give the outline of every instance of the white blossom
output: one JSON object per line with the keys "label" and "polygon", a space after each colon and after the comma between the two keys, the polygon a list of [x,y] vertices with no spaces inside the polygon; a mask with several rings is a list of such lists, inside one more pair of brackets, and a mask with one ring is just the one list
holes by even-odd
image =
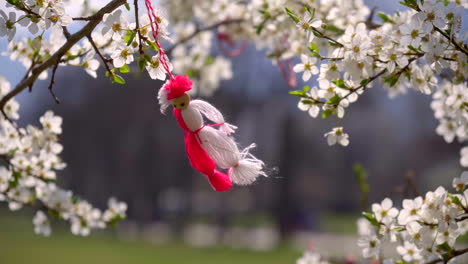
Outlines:
{"label": "white blossom", "polygon": [[342,127],[336,127],[331,131],[325,134],[326,139],[327,137],[327,142],[330,146],[335,144],[337,143],[343,146],[347,146],[349,143],[349,135],[345,133]]}
{"label": "white blossom", "polygon": [[390,222],[394,221],[394,217],[395,219],[398,214],[398,210],[397,209],[393,207],[393,205],[392,201],[388,198],[387,198],[383,200],[381,204],[375,203],[372,206],[372,210],[375,215],[377,220],[386,224],[390,223]]}
{"label": "white blossom", "polygon": [[310,57],[304,54],[301,54],[301,59],[302,63],[298,64],[296,64],[293,68],[294,72],[303,72],[302,78],[305,82],[309,80],[313,74],[314,75],[315,75],[319,73],[319,68],[315,65],[318,63],[318,59],[314,57]]}
{"label": "white blossom", "polygon": [[[152,59],[146,67],[146,69],[152,79],[158,79],[164,81],[166,78],[166,71],[163,66],[161,62],[159,54],[154,56],[153,55]],[[169,66],[169,70],[173,70],[172,64],[169,63],[168,66]],[[168,61],[168,59],[166,56],[166,61]]]}
{"label": "white blossom", "polygon": [[50,236],[51,232],[51,228],[50,225],[49,220],[45,214],[41,211],[37,211],[36,214],[33,219],[34,228],[34,232],[37,234],[43,235],[46,236]]}
{"label": "white blossom", "polygon": [[0,37],[7,36],[9,42],[10,41],[12,40],[16,33],[16,28],[14,24],[16,20],[16,13],[14,12],[10,12],[7,17],[7,14],[2,10],[0,10]]}
{"label": "white blossom", "polygon": [[419,214],[423,201],[422,197],[418,197],[413,200],[409,199],[404,199],[403,202],[403,208],[400,212],[398,216],[398,223],[404,225],[408,223],[419,219]]}
{"label": "white blossom", "polygon": [[420,260],[421,259],[420,250],[413,244],[407,241],[405,241],[403,246],[398,246],[397,248],[397,252],[402,256],[403,260],[407,261],[407,262]]}
{"label": "white blossom", "polygon": [[358,246],[362,248],[362,253],[363,257],[368,258],[378,258],[380,253],[381,241],[374,235],[370,235],[372,236],[367,236],[361,237],[358,241]]}
{"label": "white blossom", "polygon": [[325,260],[323,260],[320,254],[316,252],[305,252],[303,256],[295,262],[297,263],[295,264],[328,264],[329,262]]}
{"label": "white blossom", "polygon": [[59,116],[53,115],[55,114],[51,111],[47,111],[44,116],[40,117],[40,122],[46,130],[46,131],[50,131],[52,133],[57,134],[61,134],[62,132],[61,126],[62,124],[62,118]]}

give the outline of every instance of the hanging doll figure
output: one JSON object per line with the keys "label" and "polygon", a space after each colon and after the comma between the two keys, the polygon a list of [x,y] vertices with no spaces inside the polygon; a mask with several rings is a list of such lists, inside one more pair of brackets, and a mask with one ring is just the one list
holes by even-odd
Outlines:
{"label": "hanging doll figure", "polygon": [[[213,188],[217,191],[226,191],[230,189],[233,183],[240,185],[247,185],[253,183],[259,175],[267,176],[263,170],[264,163],[249,153],[250,149],[254,148],[256,144],[252,144],[241,152],[234,140],[230,135],[237,127],[230,124],[226,123],[222,115],[215,107],[204,101],[200,100],[191,100],[190,96],[186,92],[192,89],[192,82],[188,77],[179,75],[167,81],[159,91],[158,98],[161,105],[161,110],[163,114],[170,104],[174,107],[174,114],[179,124],[184,129],[184,134],[187,154],[191,164],[194,168],[206,176]],[[203,116],[204,116],[215,124],[204,124]],[[216,169],[218,168],[227,170],[227,174]]]}

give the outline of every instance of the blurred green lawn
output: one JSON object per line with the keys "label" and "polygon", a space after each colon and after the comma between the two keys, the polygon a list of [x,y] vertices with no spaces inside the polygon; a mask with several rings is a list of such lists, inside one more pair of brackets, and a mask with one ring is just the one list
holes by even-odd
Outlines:
{"label": "blurred green lawn", "polygon": [[63,230],[59,231],[55,230],[52,236],[47,238],[34,235],[33,226],[29,219],[20,217],[16,218],[2,214],[0,218],[0,264],[65,264],[143,264],[147,263],[158,264],[247,264],[294,264],[296,259],[302,254],[289,248],[282,248],[269,252],[259,252],[222,248],[198,249],[176,243],[158,246],[143,242],[120,241],[111,235],[103,233],[95,233],[88,237],[76,237]]}

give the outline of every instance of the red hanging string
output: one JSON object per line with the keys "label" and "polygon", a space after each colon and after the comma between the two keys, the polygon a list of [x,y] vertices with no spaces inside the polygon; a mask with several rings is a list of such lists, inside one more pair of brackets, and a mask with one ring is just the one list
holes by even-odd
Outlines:
{"label": "red hanging string", "polygon": [[286,81],[289,86],[293,88],[297,86],[297,79],[296,74],[293,70],[292,60],[291,59],[285,60],[287,61],[278,60],[278,65],[282,76]]}
{"label": "red hanging string", "polygon": [[158,18],[155,13],[155,11],[152,5],[151,0],[145,0],[145,4],[147,9],[151,27],[152,29],[152,35],[157,46],[159,51],[159,59],[164,69],[169,76],[170,80],[171,79],[175,78],[170,70],[167,60],[167,56],[158,40],[159,28]]}
{"label": "red hanging string", "polygon": [[[226,33],[218,32],[217,35],[217,40],[218,48],[226,55],[232,57],[236,57],[240,55],[246,48],[248,43],[244,40],[238,47],[235,47],[236,44],[232,39],[230,35]],[[225,46],[229,46],[229,49]]]}

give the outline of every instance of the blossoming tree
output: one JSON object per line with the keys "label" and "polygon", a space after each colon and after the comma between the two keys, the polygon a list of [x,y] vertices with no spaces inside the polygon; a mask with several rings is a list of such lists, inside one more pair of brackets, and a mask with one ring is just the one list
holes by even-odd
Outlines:
{"label": "blossoming tree", "polygon": [[[408,8],[395,14],[376,13],[365,6],[362,0],[240,0],[171,0],[161,1],[158,6],[156,23],[159,30],[156,40],[153,36],[151,23],[142,1],[113,0],[98,7],[99,1],[77,0],[7,0],[0,10],[0,36],[9,40],[8,50],[3,53],[26,67],[24,77],[13,88],[4,77],[0,77],[0,156],[4,163],[0,170],[0,200],[7,202],[11,210],[17,210],[25,205],[38,209],[34,221],[36,233],[47,235],[51,232],[48,219],[50,215],[69,221],[73,234],[86,235],[94,228],[103,228],[125,217],[126,205],[111,197],[108,209],[103,212],[56,185],[57,172],[66,166],[59,156],[63,148],[57,140],[61,132],[62,118],[48,110],[40,119],[41,127],[28,126],[22,129],[17,125],[19,105],[14,97],[27,89],[31,90],[37,80],[48,80],[51,98],[60,103],[54,92],[54,78],[59,67],[80,67],[96,79],[99,67],[104,67],[105,77],[114,83],[125,84],[124,77],[132,63],[152,78],[164,81],[166,77],[157,46],[160,41],[170,58],[169,68],[177,74],[185,74],[194,80],[194,87],[200,95],[210,96],[223,80],[233,78],[229,57],[238,55],[250,42],[263,52],[279,69],[289,85],[297,86],[296,73],[306,82],[316,79],[318,86],[307,86],[289,93],[299,98],[298,108],[313,117],[344,119],[346,110],[377,83],[381,84],[390,97],[405,94],[409,88],[433,97],[431,107],[440,124],[435,131],[449,144],[455,140],[466,143],[468,136],[468,55],[467,34],[461,31],[463,14],[468,6],[467,0],[406,0],[399,2]],[[443,187],[420,197],[403,201],[403,209],[397,210],[389,198],[374,206],[359,224],[362,237],[359,241],[364,257],[382,259],[380,244],[385,240],[392,241],[401,258],[389,262],[446,262],[468,251],[454,248],[456,238],[466,232],[468,213],[468,175],[464,175],[453,182],[458,193],[449,193]],[[335,127],[325,134],[328,144],[347,146],[352,141],[343,127]],[[315,254],[308,253],[297,263],[318,263],[326,261]],[[468,146],[460,150],[460,166],[468,167]],[[214,56],[209,51],[215,43],[224,54]],[[299,64],[292,65],[295,57],[300,58]]]}

